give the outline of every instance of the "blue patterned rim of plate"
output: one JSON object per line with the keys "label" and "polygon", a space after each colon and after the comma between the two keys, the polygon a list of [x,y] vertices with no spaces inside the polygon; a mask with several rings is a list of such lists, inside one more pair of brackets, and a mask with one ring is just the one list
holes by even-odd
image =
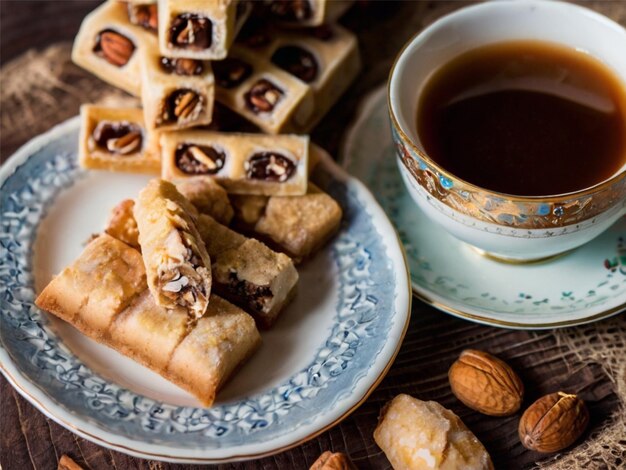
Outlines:
{"label": "blue patterned rim of plate", "polygon": [[[332,243],[331,252],[338,275],[339,288],[334,323],[326,338],[320,338],[318,351],[312,351],[309,365],[280,385],[240,401],[219,404],[209,409],[177,406],[159,402],[118,386],[89,369],[64,345],[49,325],[48,317],[33,304],[35,297],[31,255],[39,223],[56,196],[83,174],[76,162],[78,122],[75,118],[50,131],[52,137],[39,141],[40,147],[23,156],[23,148],[14,158],[17,166],[9,176],[0,174],[1,187],[0,258],[0,309],[0,355],[5,373],[14,384],[17,380],[8,370],[9,363],[17,373],[42,391],[52,404],[81,417],[125,442],[139,442],[183,449],[178,455],[158,455],[169,459],[185,454],[184,449],[201,449],[209,462],[211,450],[231,449],[237,459],[237,447],[250,442],[264,442],[297,434],[322,417],[336,417],[338,404],[363,386],[363,379],[371,380],[373,373],[380,380],[392,361],[408,323],[408,312],[397,312],[398,290],[408,285],[408,279],[398,287],[405,273],[399,273],[388,257],[387,241],[379,233],[378,223],[365,203],[359,184],[328,169],[328,164],[322,165],[315,173],[315,181],[341,203],[344,210],[344,220],[339,234]],[[386,344],[392,329],[395,336],[400,336],[394,352],[380,365],[378,359],[379,354],[389,355]]]}

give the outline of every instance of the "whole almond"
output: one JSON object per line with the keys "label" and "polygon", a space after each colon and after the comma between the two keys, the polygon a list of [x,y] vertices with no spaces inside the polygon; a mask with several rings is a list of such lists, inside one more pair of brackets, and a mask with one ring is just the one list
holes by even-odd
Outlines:
{"label": "whole almond", "polygon": [[507,416],[516,412],[520,407],[523,399],[524,387],[519,377],[508,364],[494,356],[485,352],[477,350],[464,350],[458,359],[450,368],[448,374],[450,384],[452,391],[457,398],[467,406],[486,415],[495,416]]}
{"label": "whole almond", "polygon": [[356,470],[356,467],[352,463],[347,455],[339,452],[333,453],[329,451],[324,451],[312,465],[309,470]]}
{"label": "whole almond", "polygon": [[577,395],[558,392],[544,396],[532,404],[524,413],[520,421],[518,431],[521,442],[528,449],[546,453],[559,451],[568,447],[580,437],[589,422],[589,414],[585,403]]}

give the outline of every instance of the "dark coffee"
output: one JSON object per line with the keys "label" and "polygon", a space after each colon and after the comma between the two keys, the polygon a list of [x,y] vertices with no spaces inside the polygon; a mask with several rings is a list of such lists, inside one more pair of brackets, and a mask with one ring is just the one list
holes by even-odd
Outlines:
{"label": "dark coffee", "polygon": [[417,130],[427,155],[451,173],[466,181],[487,189],[510,194],[529,196],[560,194],[588,188],[616,174],[626,162],[626,93],[624,86],[611,70],[590,55],[561,46],[535,41],[517,41],[484,46],[460,55],[436,71],[426,84],[418,105]]}

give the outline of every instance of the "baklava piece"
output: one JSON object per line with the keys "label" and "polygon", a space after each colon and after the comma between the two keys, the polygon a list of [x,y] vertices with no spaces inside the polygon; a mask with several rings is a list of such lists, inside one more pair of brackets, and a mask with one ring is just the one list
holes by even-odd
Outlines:
{"label": "baklava piece", "polygon": [[105,233],[119,240],[136,249],[140,249],[138,237],[139,233],[134,215],[134,201],[130,199],[126,199],[121,202],[112,209],[107,226],[105,229]]}
{"label": "baklava piece", "polygon": [[93,105],[83,105],[80,110],[81,118],[81,125],[79,141],[79,162],[82,167],[89,169],[100,169],[114,171],[154,174],[158,175],[161,170],[160,154],[158,133],[145,130],[142,110],[137,108],[116,108]]}
{"label": "baklava piece", "polygon": [[105,234],[96,238],[88,244],[77,260],[52,279],[38,297],[35,303],[38,307],[49,312],[70,323],[84,333],[96,339],[104,338],[115,316],[128,306],[135,297],[146,289],[146,276],[143,262],[140,253],[118,240]]}
{"label": "baklava piece", "polygon": [[347,11],[354,2],[353,0],[263,0],[266,13],[273,21],[286,26],[319,26],[336,20]]}
{"label": "baklava piece", "polygon": [[383,408],[377,427],[374,432],[374,440],[383,451],[395,470],[435,470],[439,469],[492,470],[493,466],[489,455],[481,443],[455,414],[434,401],[422,401],[405,394],[397,396]]}
{"label": "baklava piece", "polygon": [[163,56],[204,60],[217,60],[225,58],[236,35],[250,13],[252,6],[249,2],[241,0],[159,0],[158,4],[159,12],[159,46]]}
{"label": "baklava piece", "polygon": [[311,87],[294,76],[252,51],[236,44],[231,49],[228,58],[213,63],[216,87],[216,100],[242,116],[267,133],[274,134],[290,132],[295,129],[304,127],[314,114],[314,99]]}
{"label": "baklava piece", "polygon": [[296,292],[298,274],[290,258],[284,254],[275,252],[259,241],[245,237],[220,224],[207,215],[199,215],[198,228],[212,258],[213,284],[216,292],[250,313],[262,328],[269,328],[274,324],[282,310],[292,299]]}
{"label": "baklava piece", "polygon": [[214,91],[214,82],[210,62],[196,59],[167,57],[160,54],[155,39],[146,42],[152,47],[146,47],[140,51],[140,61],[142,85],[142,101],[146,126],[152,129],[169,130],[179,129],[211,123],[213,111]]}
{"label": "baklava piece", "polygon": [[207,309],[211,288],[211,264],[209,256],[195,224],[196,210],[176,189],[174,185],[166,181],[154,179],[139,194],[133,211],[138,227],[141,250],[146,268],[148,285],[158,305],[168,308],[182,307],[187,310],[191,321],[201,317]]}
{"label": "baklava piece", "polygon": [[138,50],[144,46],[144,42],[153,35],[142,27],[130,23],[127,10],[127,6],[124,2],[108,1],[86,16],[75,39],[72,51],[72,61],[101,79],[136,96],[140,96],[141,86]]}
{"label": "baklava piece", "polygon": [[234,215],[234,211],[228,197],[227,191],[212,179],[199,176],[182,179],[174,182],[178,191],[190,201],[200,213],[208,215],[212,217],[220,223],[224,225],[229,225]]}
{"label": "baklava piece", "polygon": [[308,179],[308,165],[309,143],[308,136],[286,135],[275,136],[256,134],[225,133],[206,131],[184,131],[173,133],[163,133],[161,140],[163,164],[161,176],[165,179],[178,181],[182,179],[200,175],[209,178],[215,178],[229,193],[238,194],[277,195],[305,195]]}

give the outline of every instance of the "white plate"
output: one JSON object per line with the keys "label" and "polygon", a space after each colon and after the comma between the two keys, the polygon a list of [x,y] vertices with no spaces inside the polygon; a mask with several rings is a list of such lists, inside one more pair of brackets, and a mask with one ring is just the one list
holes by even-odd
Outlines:
{"label": "white plate", "polygon": [[425,216],[407,193],[396,164],[395,147],[391,139],[385,89],[381,87],[364,100],[358,119],[348,133],[342,156],[343,166],[368,186],[396,227],[406,250],[414,292],[418,297],[445,312],[480,323],[496,326],[524,329],[536,329],[569,326],[599,320],[626,310],[626,216],[622,218],[603,234],[576,250],[545,262],[521,265],[503,263],[481,255],[473,248],[455,238]]}
{"label": "white plate", "polygon": [[300,268],[299,294],[272,330],[263,333],[263,346],[219,394],[216,407],[202,409],[192,396],[123,356],[88,339],[63,322],[37,309],[32,300],[51,277],[76,257],[91,234],[101,231],[111,207],[125,197],[134,197],[149,178],[139,175],[82,171],[76,165],[78,121],[75,117],[25,145],[0,169],[1,201],[0,244],[0,357],[3,373],[22,395],[53,420],[91,441],[135,456],[180,462],[212,463],[260,457],[290,448],[311,438],[339,422],[363,402],[390,368],[409,323],[411,294],[405,258],[393,227],[368,191],[326,157],[314,174],[314,180],[341,202],[345,216],[339,235],[314,258]]}

